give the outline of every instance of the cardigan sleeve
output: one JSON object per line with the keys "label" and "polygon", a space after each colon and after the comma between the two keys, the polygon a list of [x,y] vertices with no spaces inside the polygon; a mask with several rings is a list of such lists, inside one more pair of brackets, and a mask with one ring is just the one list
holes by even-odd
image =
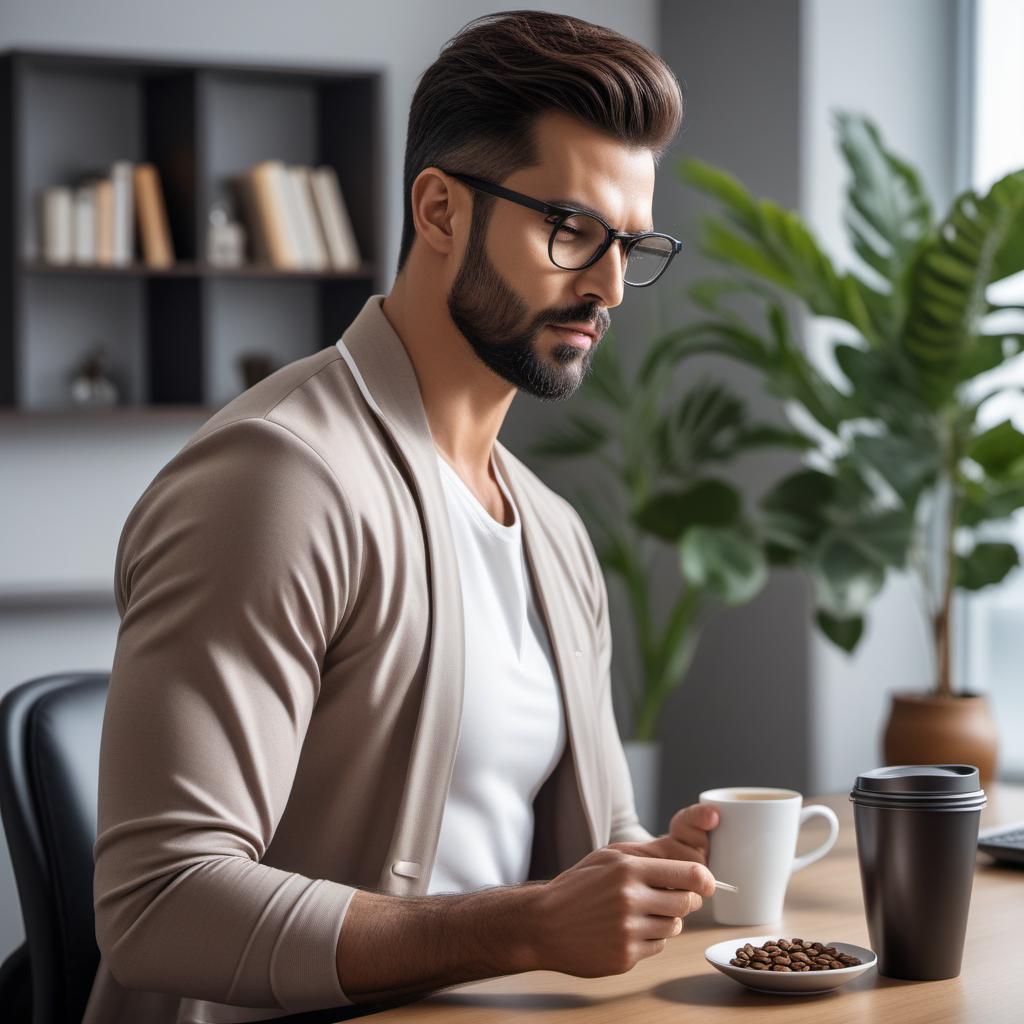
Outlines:
{"label": "cardigan sleeve", "polygon": [[305,733],[318,697],[324,655],[351,604],[351,581],[358,579],[358,539],[340,483],[320,456],[294,433],[268,419],[250,418],[223,425],[187,444],[156,476],[130,513],[117,546],[116,593],[121,616],[101,739],[94,896],[97,943],[115,979],[125,986],[236,1005],[297,1011],[352,1003],[339,983],[335,951],[342,922],[356,888],[327,879],[311,878],[261,863],[287,802]]}

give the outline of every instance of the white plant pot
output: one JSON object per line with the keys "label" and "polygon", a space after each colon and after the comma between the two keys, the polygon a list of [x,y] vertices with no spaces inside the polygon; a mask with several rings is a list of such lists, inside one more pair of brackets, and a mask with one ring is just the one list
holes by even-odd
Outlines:
{"label": "white plant pot", "polygon": [[622,743],[632,779],[635,804],[638,817],[641,824],[654,835],[659,835],[663,830],[658,820],[659,810],[661,741],[641,741],[627,740]]}

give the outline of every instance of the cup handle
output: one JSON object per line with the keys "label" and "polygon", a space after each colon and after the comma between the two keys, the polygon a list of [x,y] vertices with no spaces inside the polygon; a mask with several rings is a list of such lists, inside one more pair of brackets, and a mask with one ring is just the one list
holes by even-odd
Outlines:
{"label": "cup handle", "polygon": [[824,805],[812,805],[802,808],[800,818],[800,827],[812,817],[819,815],[825,818],[829,825],[829,834],[819,847],[801,856],[794,859],[790,874],[795,873],[821,858],[832,849],[837,839],[839,832],[839,824],[837,816],[832,809]]}

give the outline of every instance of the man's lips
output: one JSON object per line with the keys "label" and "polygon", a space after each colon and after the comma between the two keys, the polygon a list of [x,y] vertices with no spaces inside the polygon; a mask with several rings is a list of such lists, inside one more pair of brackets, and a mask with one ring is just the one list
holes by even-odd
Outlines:
{"label": "man's lips", "polygon": [[551,325],[552,329],[556,331],[565,342],[576,347],[583,349],[589,348],[594,342],[594,338],[589,334],[583,333],[573,329],[560,327],[556,325]]}

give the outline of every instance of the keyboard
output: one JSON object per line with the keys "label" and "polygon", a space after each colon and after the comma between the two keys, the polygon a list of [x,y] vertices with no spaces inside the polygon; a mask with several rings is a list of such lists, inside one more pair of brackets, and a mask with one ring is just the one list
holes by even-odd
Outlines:
{"label": "keyboard", "polygon": [[982,830],[979,834],[978,849],[1001,861],[1024,865],[1024,823],[1019,823],[1012,825],[1006,825]]}

